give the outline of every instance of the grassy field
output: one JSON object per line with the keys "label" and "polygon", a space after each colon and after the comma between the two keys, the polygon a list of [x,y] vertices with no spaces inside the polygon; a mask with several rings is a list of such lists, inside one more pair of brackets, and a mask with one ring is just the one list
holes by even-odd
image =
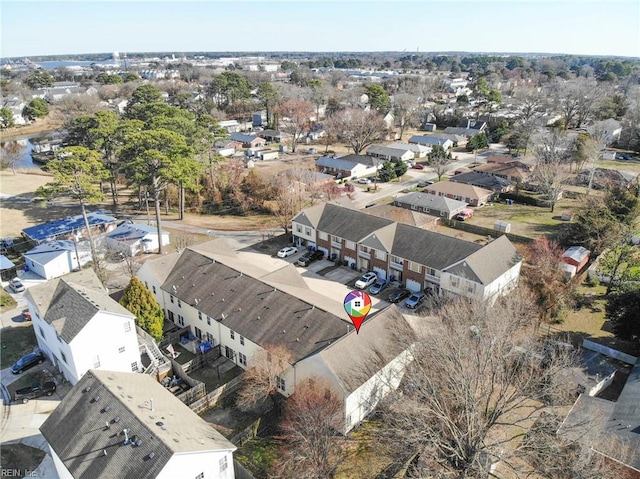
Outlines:
{"label": "grassy field", "polygon": [[21,357],[31,351],[37,344],[33,328],[30,324],[23,326],[18,326],[10,328],[4,328],[0,333],[0,362],[3,368],[11,365]]}
{"label": "grassy field", "polygon": [[13,298],[8,292],[3,289],[0,289],[0,314],[13,309],[17,306],[16,302]]}

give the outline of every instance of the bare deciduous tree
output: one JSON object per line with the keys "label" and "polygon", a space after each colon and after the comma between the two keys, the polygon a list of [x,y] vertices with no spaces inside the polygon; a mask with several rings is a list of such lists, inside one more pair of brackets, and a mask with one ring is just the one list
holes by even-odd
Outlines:
{"label": "bare deciduous tree", "polygon": [[[519,288],[508,296],[498,299],[494,304],[460,299],[447,304],[439,311],[438,318],[426,319],[417,328],[417,337],[411,346],[413,360],[408,366],[401,389],[388,397],[382,410],[385,427],[383,437],[388,447],[399,446],[404,453],[416,453],[432,467],[430,477],[481,478],[490,477],[490,464],[497,462],[513,468],[511,459],[514,447],[545,407],[558,404],[569,405],[573,399],[572,382],[565,377],[566,367],[572,363],[573,355],[565,349],[545,347],[537,333],[538,320],[535,305],[529,293]],[[436,471],[450,471],[451,477]]]}
{"label": "bare deciduous tree", "polygon": [[313,114],[313,105],[305,100],[295,99],[290,99],[284,101],[273,110],[279,115],[280,122],[279,126],[280,130],[291,135],[291,143],[292,152],[295,152],[298,144],[305,133],[309,130],[310,124],[310,118]]}
{"label": "bare deciduous tree", "polygon": [[554,211],[555,205],[562,195],[563,187],[563,182],[568,178],[569,174],[567,162],[568,150],[568,139],[562,132],[557,129],[552,129],[543,136],[535,150],[536,164],[534,172],[534,176],[538,182],[540,191],[544,194],[549,202],[551,211]]}
{"label": "bare deciduous tree", "polygon": [[354,154],[358,155],[369,146],[378,141],[382,140],[387,129],[382,117],[377,111],[353,108],[349,108],[334,114],[327,123],[331,131],[334,132],[339,139],[347,143],[353,149]]}
{"label": "bare deciduous tree", "polygon": [[18,161],[22,158],[25,151],[26,147],[19,142],[14,140],[3,143],[0,147],[0,166],[3,168],[10,167],[13,175],[16,175],[15,167]]}
{"label": "bare deciduous tree", "polygon": [[316,378],[298,385],[295,392],[286,402],[284,418],[280,426],[281,439],[284,443],[276,465],[278,476],[285,478],[297,477],[309,479],[322,479],[333,478],[338,464],[342,461],[341,452],[340,430],[343,422],[343,405],[339,398],[324,379]]}
{"label": "bare deciduous tree", "polygon": [[403,92],[399,92],[393,95],[393,112],[397,126],[399,127],[399,132],[400,138],[401,140],[407,127],[412,126],[417,113],[418,97],[410,93]]}
{"label": "bare deciduous tree", "polygon": [[263,404],[265,400],[270,399],[275,407],[275,398],[278,393],[278,380],[291,366],[291,355],[285,346],[281,345],[265,345],[264,349],[257,352],[250,360],[249,366],[244,375],[243,386],[238,395],[237,404],[241,409],[247,410],[258,407]]}

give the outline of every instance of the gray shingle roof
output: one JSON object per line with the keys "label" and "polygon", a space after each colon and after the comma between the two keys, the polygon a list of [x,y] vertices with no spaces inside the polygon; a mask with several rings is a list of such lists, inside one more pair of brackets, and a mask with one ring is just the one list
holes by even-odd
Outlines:
{"label": "gray shingle roof", "polygon": [[510,186],[512,184],[510,181],[500,177],[471,171],[467,173],[462,173],[454,176],[449,180],[452,182],[468,184],[482,188],[498,191]]}
{"label": "gray shingle roof", "polygon": [[99,311],[103,310],[129,317],[134,317],[129,311],[108,296],[107,292],[102,286],[92,270],[84,270],[31,287],[27,292],[27,298],[36,305],[44,320],[55,328],[59,335],[65,342],[70,343],[75,337]]}
{"label": "gray shingle roof", "polygon": [[345,393],[349,394],[356,390],[377,372],[399,355],[407,343],[395,341],[394,336],[398,334],[413,334],[409,325],[399,310],[395,305],[391,305],[366,320],[362,325],[358,335],[354,330],[321,352],[319,356],[330,370]]}
{"label": "gray shingle roof", "polygon": [[[288,348],[295,362],[325,347],[332,341],[347,333],[348,322],[320,307],[314,302],[315,294],[294,284],[283,283],[272,274],[265,276],[266,280],[258,279],[259,270],[248,265],[239,269],[240,261],[228,260],[230,264],[235,263],[233,267],[223,264],[224,258],[213,259],[190,249],[181,252],[181,258],[167,278],[162,288],[182,301],[195,307],[195,299],[199,299],[197,309],[215,320],[221,320],[222,324],[259,345],[282,344]],[[309,302],[284,291],[289,288],[308,295]]]}
{"label": "gray shingle roof", "polygon": [[372,145],[367,149],[367,153],[370,154],[381,155],[393,157],[400,157],[404,155],[407,151],[411,151],[412,154],[414,152],[410,150],[405,148],[397,148],[381,146],[376,145]]}
{"label": "gray shingle roof", "polygon": [[503,235],[470,255],[461,262],[444,269],[448,272],[457,276],[464,277],[485,285],[489,284],[499,277],[521,260],[520,256],[512,243],[508,240],[507,236]]}
{"label": "gray shingle roof", "polygon": [[427,208],[431,210],[444,211],[450,213],[461,209],[467,206],[467,203],[462,201],[452,199],[447,197],[425,193],[413,192],[396,198],[394,202],[397,206],[406,205],[414,205],[420,209]]}
{"label": "gray shingle roof", "polygon": [[330,203],[325,205],[323,212],[317,227],[318,231],[324,232],[355,242],[359,241],[369,234],[376,230],[392,223],[392,221],[369,215],[352,209],[341,207]]}
{"label": "gray shingle roof", "polygon": [[340,158],[344,160],[365,165],[369,167],[373,167],[376,166],[376,159],[370,156],[366,155],[362,155],[349,154]]}
{"label": "gray shingle roof", "polygon": [[444,145],[447,140],[442,138],[438,137],[423,135],[415,135],[409,138],[409,142],[414,143],[421,145]]}
{"label": "gray shingle roof", "polygon": [[[182,453],[217,450],[232,451],[236,448],[210,425],[193,412],[149,375],[95,370],[89,371],[67,395],[40,428],[44,437],[74,477],[91,479],[100,477],[113,478],[155,478],[175,453]],[[123,431],[126,427],[129,439],[139,439],[141,443],[137,446],[123,444],[125,437]]]}
{"label": "gray shingle roof", "polygon": [[459,261],[482,248],[480,245],[466,241],[404,224],[398,224],[392,250],[392,255],[440,270]]}

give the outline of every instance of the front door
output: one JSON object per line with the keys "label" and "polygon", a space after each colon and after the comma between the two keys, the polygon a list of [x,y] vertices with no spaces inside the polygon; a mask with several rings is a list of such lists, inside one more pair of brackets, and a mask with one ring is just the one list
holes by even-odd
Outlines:
{"label": "front door", "polygon": [[225,346],[225,355],[228,359],[233,360],[235,355],[234,350],[227,346]]}

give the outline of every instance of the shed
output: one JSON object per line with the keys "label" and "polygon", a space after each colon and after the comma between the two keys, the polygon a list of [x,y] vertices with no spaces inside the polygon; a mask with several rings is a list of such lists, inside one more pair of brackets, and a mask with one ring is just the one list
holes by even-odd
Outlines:
{"label": "shed", "polygon": [[25,263],[29,270],[46,279],[50,279],[62,276],[75,270],[80,268],[92,260],[91,251],[86,241],[78,244],[70,240],[59,240],[42,243],[24,254]]}
{"label": "shed", "polygon": [[576,267],[576,272],[579,272],[588,263],[590,255],[590,251],[585,248],[581,246],[571,246],[563,253],[562,258],[563,262],[567,264],[572,265]]}
{"label": "shed", "polygon": [[504,233],[508,233],[510,232],[511,224],[508,222],[500,220],[499,220],[494,223],[494,230]]}

